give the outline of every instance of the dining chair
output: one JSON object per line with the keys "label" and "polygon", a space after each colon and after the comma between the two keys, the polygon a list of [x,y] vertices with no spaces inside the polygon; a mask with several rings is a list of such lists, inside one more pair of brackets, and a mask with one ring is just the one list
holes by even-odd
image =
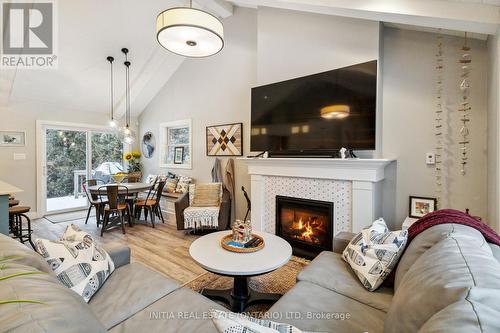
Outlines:
{"label": "dining chair", "polygon": [[[121,226],[123,235],[125,233],[124,218],[126,212],[127,216],[129,225],[132,228],[131,209],[126,199],[129,195],[128,188],[122,185],[107,185],[101,186],[98,190],[99,196],[106,194],[107,198],[107,202],[100,201],[104,208],[104,215],[103,224],[101,230],[101,236],[102,236],[108,225],[113,214],[116,214],[120,221]],[[120,197],[122,195],[125,199],[122,200]],[[122,194],[118,192],[122,191]]]}
{"label": "dining chair", "polygon": [[140,199],[136,200],[135,205],[135,211],[136,217],[140,218],[141,212],[144,208],[145,219],[147,220],[148,215],[148,211],[151,219],[152,227],[155,228],[155,216],[159,217],[164,224],[164,219],[159,205],[162,193],[164,187],[166,182],[162,180],[163,181],[159,181],[157,187],[153,185],[148,193],[147,197],[144,199]]}
{"label": "dining chair", "polygon": [[94,207],[96,211],[96,218],[97,226],[99,227],[101,220],[102,215],[103,217],[103,207],[104,207],[102,203],[106,204],[107,200],[104,196],[102,201],[98,194],[92,193],[88,190],[89,187],[104,184],[104,181],[99,179],[88,179],[82,186],[86,195],[89,205],[85,222],[86,225],[89,219],[92,208]]}

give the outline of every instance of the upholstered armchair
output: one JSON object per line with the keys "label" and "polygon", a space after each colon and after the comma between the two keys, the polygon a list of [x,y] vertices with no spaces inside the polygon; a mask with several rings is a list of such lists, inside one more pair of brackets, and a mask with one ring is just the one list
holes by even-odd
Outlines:
{"label": "upholstered armchair", "polygon": [[[230,228],[231,206],[231,200],[229,191],[223,187],[223,191],[220,204],[218,222],[218,226],[217,230],[225,230]],[[177,229],[180,230],[186,230],[185,225],[184,210],[190,206],[189,190],[180,196],[175,202],[175,210]]]}

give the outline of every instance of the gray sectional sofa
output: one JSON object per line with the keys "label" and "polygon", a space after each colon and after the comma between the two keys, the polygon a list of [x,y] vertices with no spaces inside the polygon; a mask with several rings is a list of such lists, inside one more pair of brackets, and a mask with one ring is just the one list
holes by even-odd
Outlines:
{"label": "gray sectional sofa", "polygon": [[[338,253],[323,252],[299,274],[297,284],[270,309],[268,319],[290,323],[304,330],[324,332],[426,332],[500,332],[500,248],[486,242],[482,235],[474,229],[456,224],[443,224],[426,230],[414,239],[406,250],[395,272],[394,287],[381,287],[375,293],[365,290]],[[206,316],[210,309],[222,309],[221,306],[138,263],[130,263],[129,249],[120,245],[109,245],[106,249],[115,260],[116,270],[87,305],[77,294],[61,285],[42,258],[22,244],[0,234],[0,257],[13,256],[19,257],[0,270],[0,276],[23,272],[44,272],[40,274],[21,276],[0,282],[0,300],[15,298],[37,300],[44,304],[23,303],[0,305],[0,331],[33,332],[202,332],[216,332],[214,325]],[[346,244],[338,239],[334,247],[339,253]]]}

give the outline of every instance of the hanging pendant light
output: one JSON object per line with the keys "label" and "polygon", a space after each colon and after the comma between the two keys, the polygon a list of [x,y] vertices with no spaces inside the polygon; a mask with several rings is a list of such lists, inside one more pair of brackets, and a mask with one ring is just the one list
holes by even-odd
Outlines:
{"label": "hanging pendant light", "polygon": [[107,60],[110,64],[110,86],[111,108],[111,112],[109,126],[114,128],[118,125],[114,119],[114,94],[113,75],[113,64],[114,58],[111,56],[107,56]]}
{"label": "hanging pendant light", "polygon": [[180,7],[168,9],[160,13],[157,18],[157,39],[160,45],[166,49],[176,54],[194,58],[211,56],[219,52],[224,47],[223,30],[223,24],[217,17],[207,12],[192,7],[192,0],[189,7]]}
{"label": "hanging pendant light", "polygon": [[132,144],[135,140],[135,132],[130,129],[130,122],[131,118],[130,114],[131,110],[130,105],[130,67],[131,63],[128,60],[128,49],[124,48],[123,47],[122,51],[125,55],[125,60],[124,64],[126,68],[126,86],[125,105],[126,109],[125,120],[126,124],[123,130],[123,142],[127,144]]}

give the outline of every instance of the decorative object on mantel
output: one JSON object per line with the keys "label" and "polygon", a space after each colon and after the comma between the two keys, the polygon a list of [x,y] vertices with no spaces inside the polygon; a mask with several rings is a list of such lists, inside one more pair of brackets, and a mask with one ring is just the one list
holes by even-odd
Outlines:
{"label": "decorative object on mantel", "polygon": [[207,12],[192,7],[192,0],[190,0],[189,7],[179,7],[167,9],[159,14],[157,18],[157,39],[160,45],[171,52],[182,56],[198,58],[210,56],[219,52],[224,47],[223,30],[223,24],[217,17]]}
{"label": "decorative object on mantel", "polygon": [[0,146],[5,147],[16,147],[25,146],[25,132],[19,131],[0,131]]}
{"label": "decorative object on mantel", "polygon": [[155,140],[154,136],[152,132],[148,131],[143,135],[141,149],[142,149],[142,153],[144,157],[149,159],[152,158],[153,154],[155,150]]}
{"label": "decorative object on mantel", "polygon": [[437,210],[437,202],[436,198],[423,197],[409,196],[409,217],[414,218],[420,218],[424,216],[429,213],[433,212]]}
{"label": "decorative object on mantel", "polygon": [[236,123],[234,124],[229,124],[213,126],[208,126],[206,129],[206,134],[207,156],[243,156],[243,146],[242,139],[243,123]]}
{"label": "decorative object on mantel", "polygon": [[437,200],[440,204],[442,199],[443,179],[442,169],[443,165],[442,163],[443,149],[443,110],[442,101],[443,79],[444,65],[443,60],[442,39],[442,35],[438,33],[437,40],[436,62],[435,66],[436,72],[436,98],[435,121],[434,129],[435,139],[435,189]]}
{"label": "decorative object on mantel", "polygon": [[465,32],[464,39],[464,43],[461,49],[462,54],[459,63],[461,67],[461,74],[460,89],[462,93],[462,99],[458,111],[462,112],[461,120],[462,126],[460,129],[460,134],[462,139],[459,143],[461,146],[461,174],[466,175],[466,166],[468,162],[468,146],[470,143],[469,134],[470,134],[469,130],[470,116],[472,108],[468,99],[470,88],[470,83],[469,81],[471,58],[470,52],[471,48],[467,44],[467,32]]}

